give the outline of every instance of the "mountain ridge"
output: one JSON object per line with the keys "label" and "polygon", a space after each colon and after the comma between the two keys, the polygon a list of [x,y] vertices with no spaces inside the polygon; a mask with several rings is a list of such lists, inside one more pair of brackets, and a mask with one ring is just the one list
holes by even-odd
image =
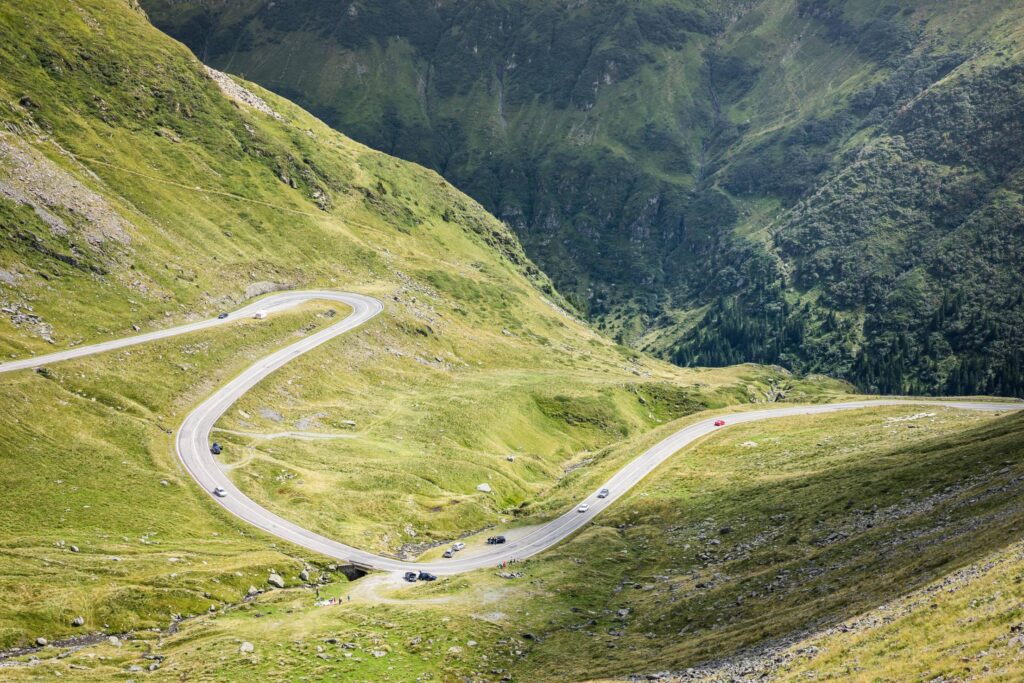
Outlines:
{"label": "mountain ridge", "polygon": [[[1012,114],[1021,106],[1018,78],[1024,18],[1015,3],[992,0],[972,5],[861,0],[770,0],[722,5],[697,1],[596,2],[580,5],[512,0],[476,5],[419,6],[403,3],[235,3],[146,1],[153,20],[217,66],[236,70],[285,92],[336,127],[371,145],[436,168],[514,229],[528,251],[578,309],[621,340],[686,365],[758,361],[844,377],[867,391],[898,393],[999,393],[1022,396],[1021,346],[1010,331],[1024,322],[1022,304],[999,276],[999,296],[977,297],[960,267],[951,274],[940,266],[963,251],[946,238],[956,215],[982,266],[1006,277],[1024,272],[1018,211],[1019,178],[991,166],[996,157],[1014,158],[1024,138]],[[876,186],[874,213],[839,205],[829,216],[831,234],[810,249],[806,236],[821,229],[821,190],[849,180],[851,159],[909,134],[911,155],[902,166],[927,162],[935,179],[948,178],[941,203],[926,186],[887,195],[901,164],[859,167]],[[918,287],[924,306],[887,302],[884,316],[841,292],[867,283],[874,293]],[[929,259],[884,244],[906,242],[907,221],[894,223],[896,200],[913,213],[917,241],[937,256]],[[929,159],[922,147],[942,147],[941,129],[952,128],[979,154]],[[834,241],[873,256],[869,268],[835,256]],[[958,323],[935,322],[953,313],[943,301],[961,302]],[[1007,200],[986,208],[971,198],[1001,195]],[[979,235],[995,233],[1006,248],[989,247]],[[901,349],[906,322],[920,333]],[[986,143],[971,137],[1006,126]],[[979,106],[949,107],[950,97]]]}

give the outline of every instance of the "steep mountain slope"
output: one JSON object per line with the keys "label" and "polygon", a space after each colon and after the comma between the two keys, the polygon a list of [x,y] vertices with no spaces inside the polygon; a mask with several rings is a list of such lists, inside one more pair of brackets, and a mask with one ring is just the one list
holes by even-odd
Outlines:
{"label": "steep mountain slope", "polygon": [[694,0],[564,3],[547,0],[497,0],[486,3],[144,0],[155,23],[188,44],[203,60],[282,91],[336,127],[375,147],[430,165],[506,221],[573,304],[625,340],[686,365],[762,361],[845,376],[866,389],[895,392],[992,392],[1024,396],[1020,329],[1024,308],[1016,282],[1024,270],[1020,167],[1024,9],[1009,0],[916,3],[881,0],[764,0],[722,3]]}
{"label": "steep mountain slope", "polygon": [[[796,380],[777,369],[748,366],[718,370],[682,370],[613,344],[562,310],[558,296],[505,227],[431,171],[377,153],[340,135],[292,104],[255,86],[206,70],[185,48],[153,28],[135,3],[118,0],[67,1],[0,5],[0,353],[19,358],[209,317],[276,288],[319,287],[365,292],[386,302],[386,312],[358,330],[320,347],[270,377],[224,417],[224,459],[240,487],[280,513],[365,548],[408,555],[479,528],[544,518],[588,482],[566,474],[668,421],[710,406],[790,398],[811,400],[846,389],[838,382]],[[265,320],[247,320],[192,335],[0,376],[0,591],[0,648],[83,633],[166,627],[182,617],[239,602],[274,569],[293,586],[303,565],[318,559],[257,534],[213,504],[182,470],[174,451],[173,432],[193,406],[267,352],[325,327],[346,311],[311,305]],[[337,437],[320,441],[262,438],[286,430]],[[321,562],[315,576],[338,577]]]}

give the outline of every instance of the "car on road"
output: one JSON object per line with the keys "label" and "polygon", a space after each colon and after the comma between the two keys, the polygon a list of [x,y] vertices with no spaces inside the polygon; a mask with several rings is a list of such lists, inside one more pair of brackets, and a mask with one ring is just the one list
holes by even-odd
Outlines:
{"label": "car on road", "polygon": [[726,424],[724,420],[723,419],[719,419],[714,421],[714,426],[718,427],[723,426]]}
{"label": "car on road", "polygon": [[503,544],[506,542],[506,538],[501,535],[489,537],[486,542],[491,545],[498,544]]}
{"label": "car on road", "polygon": [[435,581],[437,578],[437,576],[431,573],[423,571],[420,571],[417,577],[418,580],[423,581]]}
{"label": "car on road", "polygon": [[265,319],[267,316],[267,312],[264,310],[257,310],[253,316],[253,318],[258,319]]}
{"label": "car on road", "polygon": [[607,498],[610,494],[610,492],[608,488],[603,488],[598,492],[597,497],[600,498]]}
{"label": "car on road", "polygon": [[453,544],[451,549],[456,552],[460,551],[465,548],[465,543],[461,542],[457,542]]}
{"label": "car on road", "polygon": [[222,487],[218,486],[213,489],[213,493],[215,496],[223,498],[227,496],[226,490]]}
{"label": "car on road", "polygon": [[218,442],[214,442],[210,449],[211,453],[215,455],[219,455],[222,451],[222,446]]}
{"label": "car on road", "polygon": [[453,550],[449,548],[449,549],[445,550],[443,554],[444,558],[448,559],[452,558],[454,554]]}
{"label": "car on road", "polygon": [[228,317],[228,313],[226,312],[222,312],[216,317],[219,319],[225,319]]}
{"label": "car on road", "polygon": [[417,582],[417,573],[412,571],[404,573],[404,580],[407,582]]}
{"label": "car on road", "polygon": [[577,512],[581,513],[585,513],[589,510],[590,506],[588,503],[583,503],[577,508]]}

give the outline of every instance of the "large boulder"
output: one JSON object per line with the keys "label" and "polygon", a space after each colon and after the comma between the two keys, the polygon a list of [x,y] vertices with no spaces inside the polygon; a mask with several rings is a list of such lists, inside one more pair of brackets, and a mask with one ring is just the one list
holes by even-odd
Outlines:
{"label": "large boulder", "polygon": [[277,588],[284,588],[285,584],[283,578],[279,575],[273,572],[268,578],[267,583]]}

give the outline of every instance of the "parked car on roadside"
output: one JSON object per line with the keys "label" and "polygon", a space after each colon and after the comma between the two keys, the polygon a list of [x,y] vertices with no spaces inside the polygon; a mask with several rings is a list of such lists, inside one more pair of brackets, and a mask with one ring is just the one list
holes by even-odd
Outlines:
{"label": "parked car on roadside", "polygon": [[497,536],[488,537],[487,544],[504,544],[506,541],[506,537],[499,535]]}
{"label": "parked car on roadside", "polygon": [[456,551],[460,551],[465,548],[465,543],[461,542],[457,542],[452,545],[452,550],[458,552]]}
{"label": "parked car on roadside", "polygon": [[218,442],[214,442],[210,449],[211,453],[215,455],[219,455],[222,451],[222,446]]}
{"label": "parked car on roadside", "polygon": [[437,576],[431,573],[423,571],[420,571],[417,577],[419,581],[435,581],[437,578]]}
{"label": "parked car on roadside", "polygon": [[445,550],[443,554],[444,558],[448,559],[452,558],[454,554],[453,550],[449,548],[449,549]]}
{"label": "parked car on roadside", "polygon": [[413,571],[409,571],[404,574],[404,580],[408,582],[417,582],[417,573]]}

